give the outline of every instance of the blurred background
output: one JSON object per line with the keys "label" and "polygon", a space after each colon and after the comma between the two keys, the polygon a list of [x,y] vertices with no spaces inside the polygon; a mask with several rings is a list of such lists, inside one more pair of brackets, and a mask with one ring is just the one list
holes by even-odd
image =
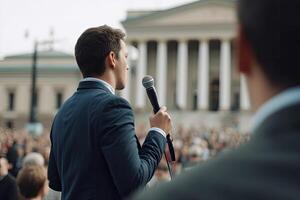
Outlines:
{"label": "blurred background", "polygon": [[[173,165],[175,173],[188,169],[196,163],[203,162],[215,156],[219,153],[236,147],[249,139],[249,122],[251,118],[251,107],[244,77],[240,76],[235,67],[235,50],[234,42],[237,25],[235,9],[235,0],[202,0],[198,1],[184,0],[116,0],[112,1],[92,0],[0,0],[0,154],[7,157],[11,165],[11,174],[16,175],[21,167],[24,157],[32,152],[39,152],[43,157],[47,167],[50,146],[49,133],[54,115],[66,99],[71,96],[76,89],[81,76],[74,57],[74,46],[79,35],[87,28],[105,24],[125,30],[127,36],[126,40],[129,51],[129,80],[125,89],[117,93],[130,102],[135,112],[137,135],[142,143],[149,127],[148,119],[151,108],[140,80],[147,74],[153,76],[161,105],[166,105],[173,119],[173,134],[177,160]],[[166,163],[162,161],[151,183],[169,180]]]}

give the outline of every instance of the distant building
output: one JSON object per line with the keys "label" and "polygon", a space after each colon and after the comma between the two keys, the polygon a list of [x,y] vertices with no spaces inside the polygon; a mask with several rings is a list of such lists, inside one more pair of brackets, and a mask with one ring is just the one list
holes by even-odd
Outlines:
{"label": "distant building", "polygon": [[[244,78],[237,73],[235,65],[235,49],[233,41],[235,37],[237,25],[234,0],[202,0],[162,11],[129,11],[127,18],[122,22],[127,34],[127,45],[138,52],[136,59],[129,59],[130,70],[129,75],[129,82],[126,89],[119,93],[129,101],[135,109],[137,122],[142,122],[148,119],[144,111],[148,113],[151,109],[141,82],[143,77],[147,74],[154,77],[160,104],[166,105],[171,113],[176,124],[197,125],[202,124],[210,126],[235,125],[244,130],[248,125],[249,114],[250,104]],[[52,51],[39,52],[38,65],[38,118],[48,128],[54,115],[62,102],[73,93],[77,86],[81,76],[73,56],[64,53]],[[0,103],[0,126],[9,127],[22,127],[28,120],[30,97],[30,75],[32,54],[6,57],[0,64]]]}
{"label": "distant building", "polygon": [[[65,53],[54,51],[43,51],[38,53],[37,70],[38,68],[37,89],[37,107],[38,119],[43,123],[45,127],[49,127],[55,113],[65,99],[72,95],[76,88],[81,76],[73,56]],[[10,128],[23,128],[28,121],[31,97],[30,95],[31,89],[32,54],[23,54],[21,55],[17,55],[5,57],[3,61],[0,61],[0,126]]]}
{"label": "distant building", "polygon": [[170,109],[176,122],[183,124],[197,125],[201,124],[210,126],[237,125],[240,129],[245,130],[249,129],[250,103],[245,78],[237,72],[235,64],[235,51],[234,40],[236,36],[237,22],[235,4],[236,0],[201,0],[165,10],[153,11],[128,11],[127,18],[122,22],[127,34],[127,44],[135,46],[140,54],[136,64],[131,67],[130,85],[121,94],[129,100],[136,109],[149,109],[150,107],[141,83],[143,76],[148,74],[154,77],[159,98],[159,102]]}
{"label": "distant building", "polygon": [[224,111],[241,109],[246,110],[250,108],[244,81],[236,71],[235,66],[235,48],[233,42],[236,32],[236,24],[235,1],[231,0],[202,0],[166,10],[158,11],[129,11],[127,18],[122,23],[127,33],[127,43],[133,45],[138,49],[140,54],[137,66],[132,73],[131,81],[135,83],[123,94],[138,108],[145,108],[146,102],[143,86],[140,84],[144,75],[149,74],[155,77],[157,84],[156,86],[159,97],[161,103],[168,106],[173,109],[190,110],[203,110],[216,111],[220,110]]}

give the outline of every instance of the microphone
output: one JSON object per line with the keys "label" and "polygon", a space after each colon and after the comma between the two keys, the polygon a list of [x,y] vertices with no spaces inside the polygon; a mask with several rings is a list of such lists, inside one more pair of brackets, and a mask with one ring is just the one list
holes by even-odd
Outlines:
{"label": "microphone", "polygon": [[[156,91],[154,85],[154,79],[150,76],[148,75],[143,78],[142,83],[146,90],[147,95],[153,108],[154,113],[156,113],[158,112],[160,108],[157,97]],[[170,134],[167,133],[167,142],[171,158],[172,161],[175,161],[175,155],[174,148],[172,142],[172,138],[171,140]]]}

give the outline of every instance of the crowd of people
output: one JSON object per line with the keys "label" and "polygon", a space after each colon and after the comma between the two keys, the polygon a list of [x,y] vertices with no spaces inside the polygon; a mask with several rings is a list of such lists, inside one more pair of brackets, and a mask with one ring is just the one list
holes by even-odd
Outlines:
{"label": "crowd of people", "polygon": [[0,199],[14,200],[19,199],[21,200],[26,199],[46,199],[49,190],[46,172],[49,158],[49,151],[50,147],[49,136],[46,132],[39,137],[33,137],[22,130],[18,131],[0,129],[0,136],[0,175],[1,179],[0,186]]}
{"label": "crowd of people", "polygon": [[[183,170],[187,170],[191,168],[195,165],[205,161],[214,157],[223,152],[237,147],[243,143],[249,140],[251,134],[240,132],[234,128],[229,127],[215,128],[211,128],[203,126],[199,127],[191,127],[187,128],[180,125],[172,132],[174,151],[175,149],[176,162],[171,163],[172,170],[175,175],[180,174]],[[170,181],[170,176],[168,170],[167,164],[165,158],[163,158],[156,171],[153,179],[150,183],[151,186],[153,180],[156,181]],[[137,134],[140,141],[142,143],[146,135],[146,128],[142,123],[137,128]],[[168,153],[168,148],[166,150]]]}
{"label": "crowd of people", "polygon": [[[182,126],[174,128],[172,135],[177,161],[171,165],[177,178],[159,187],[154,187],[155,183],[169,180],[167,163],[164,159],[160,160],[166,144],[165,134],[172,131],[171,118],[164,107],[150,119],[150,128],[148,132],[143,123],[135,128],[133,114],[128,103],[114,95],[114,90],[124,89],[127,67],[124,33],[106,26],[92,28],[85,31],[76,44],[75,54],[84,78],[80,83],[79,92],[60,110],[54,121],[51,137],[52,145],[49,158],[49,130],[40,137],[32,137],[21,131],[0,130],[0,199],[8,199],[13,196],[12,192],[19,191],[25,199],[43,199],[47,192],[47,182],[45,170],[48,164],[49,184],[52,189],[62,190],[62,199],[121,199],[148,183],[155,171],[155,175],[149,183],[153,187],[135,194],[130,198],[136,200],[169,199],[171,194],[173,199],[299,199],[299,154],[300,78],[297,53],[300,25],[296,20],[299,15],[299,1],[278,1],[270,0],[260,1],[240,0],[237,5],[239,28],[237,32],[238,62],[238,70],[246,76],[252,107],[256,113],[253,120],[251,140],[245,145],[239,145],[248,140],[250,135],[228,127],[218,128],[198,127],[186,128]],[[106,100],[98,104],[99,116],[95,116],[94,108],[87,111],[86,106],[94,105],[104,99]],[[106,32],[111,32],[117,38],[107,42]],[[98,57],[103,54],[99,59],[106,59],[100,71]],[[110,44],[109,48],[104,45],[106,52],[96,44]],[[142,146],[137,142],[135,132],[141,142]],[[9,196],[2,193],[7,191],[11,188]],[[17,177],[15,187],[12,175]],[[65,124],[65,119],[69,119],[70,123]],[[97,151],[101,145],[101,154]],[[83,129],[89,134],[82,134]],[[188,173],[180,173],[187,169]],[[77,105],[78,99],[83,99]],[[91,166],[97,162],[97,167]],[[102,122],[100,127],[98,121]]]}
{"label": "crowd of people", "polygon": [[[187,170],[197,163],[200,163],[212,158],[222,152],[236,147],[249,139],[249,134],[240,132],[232,128],[220,128],[194,127],[186,128],[182,126],[178,126],[173,132],[173,141],[176,157],[176,161],[171,164],[173,171],[173,173],[178,174],[185,170]],[[38,163],[38,165],[42,165],[47,169],[49,158],[50,147],[49,130],[44,130],[44,133],[38,137],[34,137],[26,133],[26,131],[22,130],[14,131],[16,130],[1,129],[0,134],[0,153],[1,157],[6,158],[9,164],[9,172],[15,179],[25,163]],[[169,181],[170,177],[164,156],[157,169],[153,178],[149,183],[150,187],[154,185],[158,182]],[[142,143],[147,133],[146,125],[142,124],[138,124],[136,132],[141,143]]]}

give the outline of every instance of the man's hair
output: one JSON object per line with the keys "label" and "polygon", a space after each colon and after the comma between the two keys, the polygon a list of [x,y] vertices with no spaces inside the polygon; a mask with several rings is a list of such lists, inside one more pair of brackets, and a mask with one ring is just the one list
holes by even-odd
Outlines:
{"label": "man's hair", "polygon": [[300,85],[300,58],[299,54],[300,46],[300,11],[299,13],[300,4],[300,0],[291,0],[287,1],[283,0],[238,0],[238,17],[241,26],[244,31],[246,37],[250,44],[258,63],[268,80],[273,84],[282,87],[288,87]]}
{"label": "man's hair", "polygon": [[18,174],[17,179],[17,184],[19,188],[20,194],[26,198],[33,198],[37,197],[39,193],[44,186],[47,179],[45,170],[42,166],[36,165],[29,165],[23,167]]}
{"label": "man's hair", "polygon": [[121,47],[120,41],[125,39],[125,33],[119,29],[115,29],[106,25],[90,28],[83,32],[77,41],[75,48],[75,55],[77,63],[84,77],[95,75],[102,75],[105,70],[105,59],[111,51],[115,53],[117,58]]}

